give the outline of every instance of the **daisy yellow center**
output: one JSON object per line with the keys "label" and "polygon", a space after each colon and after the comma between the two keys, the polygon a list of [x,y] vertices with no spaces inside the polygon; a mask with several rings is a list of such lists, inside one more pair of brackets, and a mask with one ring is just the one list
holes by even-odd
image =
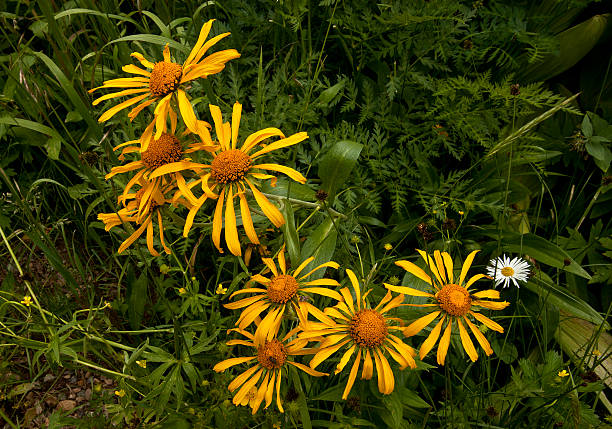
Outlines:
{"label": "daisy yellow center", "polygon": [[441,309],[447,313],[454,316],[464,316],[470,310],[472,301],[467,290],[466,289],[455,284],[450,284],[445,286],[437,293],[436,298]]}
{"label": "daisy yellow center", "polygon": [[156,63],[149,78],[149,89],[152,95],[156,97],[163,97],[175,91],[179,85],[183,72],[182,65],[170,62],[161,61]]}
{"label": "daisy yellow center", "polygon": [[273,278],[272,279],[267,289],[268,299],[274,303],[283,304],[287,302],[293,298],[298,290],[299,286],[295,278],[289,275],[280,275]]}
{"label": "daisy yellow center", "polygon": [[251,158],[245,153],[237,149],[230,149],[222,152],[214,158],[211,164],[211,175],[219,184],[225,184],[239,180],[245,177],[252,164]]}
{"label": "daisy yellow center", "polygon": [[501,274],[506,277],[510,277],[514,275],[515,273],[514,269],[510,267],[505,267],[501,269]]}
{"label": "daisy yellow center", "polygon": [[384,341],[388,334],[388,330],[386,322],[383,316],[377,311],[370,309],[366,309],[358,312],[353,316],[350,322],[349,332],[354,342],[363,347],[373,347],[380,346]]}
{"label": "daisy yellow center", "polygon": [[287,352],[282,343],[279,340],[275,339],[271,341],[268,341],[262,346],[258,348],[257,354],[257,358],[261,366],[267,369],[277,369],[283,366],[287,357]]}
{"label": "daisy yellow center", "polygon": [[163,133],[158,140],[152,139],[148,146],[147,150],[141,154],[141,158],[146,167],[150,169],[155,169],[167,164],[180,161],[182,159],[183,153],[181,145],[178,139],[174,135]]}

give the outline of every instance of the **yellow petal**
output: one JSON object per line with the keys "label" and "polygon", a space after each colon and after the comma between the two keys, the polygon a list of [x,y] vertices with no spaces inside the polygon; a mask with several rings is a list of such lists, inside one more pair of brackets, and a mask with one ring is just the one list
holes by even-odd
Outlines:
{"label": "yellow petal", "polygon": [[215,125],[216,134],[222,149],[224,151],[229,149],[228,142],[229,144],[229,136],[224,136],[224,129],[221,111],[219,107],[214,105],[209,104],[209,108]]}
{"label": "yellow petal", "polygon": [[[234,379],[228,386],[228,391],[232,392],[246,381],[255,371],[259,369],[259,365],[256,365],[252,367],[245,371]],[[254,359],[254,356],[253,358],[250,359]],[[216,371],[219,372],[221,371]]]}
{"label": "yellow petal", "polygon": [[479,313],[470,310],[469,314],[489,328],[500,333],[503,333],[504,331],[503,327],[497,323],[493,321],[487,317]]}
{"label": "yellow petal", "polygon": [[196,43],[190,53],[183,66],[183,67],[187,67],[193,60],[204,43],[209,34],[212,24],[216,20],[211,19],[205,23],[202,27],[198,38]]}
{"label": "yellow petal", "polygon": [[170,50],[169,49],[169,45],[168,43],[164,46],[163,53],[163,57],[165,62],[171,62]]}
{"label": "yellow petal", "polygon": [[362,371],[361,378],[362,379],[370,380],[372,378],[373,372],[373,364],[369,347],[368,349],[367,347],[366,352],[364,359],[364,363]]}
{"label": "yellow petal", "polygon": [[242,402],[242,401],[246,396],[252,387],[257,383],[261,376],[263,372],[263,368],[260,368],[254,375],[253,377],[244,383],[238,392],[233,399],[233,403],[236,405]]}
{"label": "yellow petal", "polygon": [[252,407],[252,414],[256,413],[259,407],[265,396],[268,385],[270,374],[270,372],[267,372],[261,384],[257,391],[255,399],[253,402]]}
{"label": "yellow petal", "polygon": [[446,270],[449,283],[453,283],[454,279],[453,266],[453,261],[450,255],[446,252],[442,252],[442,256]]}
{"label": "yellow petal", "polygon": [[460,278],[458,284],[460,286],[462,285],[464,280],[471,265],[474,259],[476,254],[480,251],[479,250],[475,250],[470,253],[464,262],[462,268]]}
{"label": "yellow petal", "polygon": [[196,117],[191,104],[188,99],[184,90],[178,88],[177,95],[178,103],[180,112],[185,124],[190,131],[194,133],[198,133],[199,129]]}
{"label": "yellow petal", "polygon": [[219,252],[224,253],[220,246],[220,239],[222,227],[223,219],[224,192],[220,192],[219,196],[214,213],[213,222],[212,238],[215,246]]}
{"label": "yellow petal", "polygon": [[147,88],[137,88],[135,89],[130,89],[117,92],[113,93],[110,93],[100,97],[93,101],[92,104],[94,106],[98,104],[103,101],[110,99],[133,94],[145,92],[147,92],[150,90]]}
{"label": "yellow petal", "polygon": [[493,352],[489,342],[480,330],[465,316],[464,319],[477,340],[487,356],[490,356]]}
{"label": "yellow petal", "polygon": [[293,361],[288,361],[286,362],[298,368],[312,376],[324,376],[329,374],[325,373],[314,370],[307,366]]}
{"label": "yellow petal", "polygon": [[119,254],[120,254],[132,244],[136,239],[140,237],[151,221],[151,217],[150,215],[137,230],[121,244],[117,252]]}
{"label": "yellow petal", "polygon": [[155,65],[155,64],[149,61],[141,54],[137,52],[134,52],[129,55],[139,60],[143,66],[148,67],[146,68],[153,69]]}
{"label": "yellow petal", "polygon": [[429,275],[426,274],[425,271],[413,263],[409,261],[399,260],[394,263],[399,266],[405,270],[409,272],[418,278],[426,282],[432,286],[432,281]]}
{"label": "yellow petal", "polygon": [[419,356],[422,361],[425,357],[433,347],[437,341],[439,337],[443,323],[445,319],[445,316],[443,316],[430,333],[427,338],[422,344],[419,351]]}
{"label": "yellow petal", "polygon": [[358,371],[361,358],[361,352],[362,354],[361,348],[359,348],[358,353],[351,370],[348,381],[343,393],[342,398],[343,399],[347,399],[349,393],[353,386]]}
{"label": "yellow petal", "polygon": [[[338,350],[343,346],[349,342],[349,339],[346,339],[335,345],[328,347],[323,348],[318,351],[314,356],[310,362],[309,365],[312,369],[316,369],[317,366],[326,359]],[[346,337],[346,335],[343,336]]]}
{"label": "yellow petal", "polygon": [[236,309],[246,307],[257,302],[266,297],[266,295],[256,295],[258,296],[254,296],[246,298],[230,303],[229,303],[222,305],[226,308],[231,309]]}
{"label": "yellow petal", "polygon": [[506,301],[498,302],[494,301],[478,300],[473,300],[472,302],[472,306],[478,306],[493,310],[502,310],[506,308],[506,307],[510,305],[510,303]]}
{"label": "yellow petal", "polygon": [[151,99],[143,102],[132,109],[128,114],[128,118],[129,118],[131,122],[142,110],[156,101],[155,99]]}
{"label": "yellow petal", "polygon": [[418,319],[405,328],[404,328],[403,332],[406,337],[410,337],[417,334],[424,328],[437,318],[441,311],[435,311]]}
{"label": "yellow petal", "polygon": [[447,282],[446,275],[446,271],[443,259],[439,250],[435,250],[434,253],[434,258],[436,262],[437,268],[438,266],[438,274],[439,272],[441,278],[444,282],[445,283]]}
{"label": "yellow petal", "polygon": [[422,257],[428,266],[430,270],[438,281],[440,285],[444,285],[446,283],[444,282],[443,282],[441,277],[437,266],[434,260],[425,252],[421,250],[417,249],[417,251]]}
{"label": "yellow petal", "polygon": [[280,210],[265,197],[251,182],[245,179],[246,182],[249,186],[258,204],[264,213],[267,218],[277,227],[281,227],[284,223],[284,218]]}
{"label": "yellow petal", "polygon": [[450,343],[451,334],[452,326],[452,318],[449,318],[447,326],[442,337],[438,346],[437,355],[437,361],[439,365],[444,365],[445,359]]}
{"label": "yellow petal", "polygon": [[473,294],[471,295],[479,299],[483,298],[492,299],[499,299],[500,297],[500,292],[496,290],[490,289],[488,290],[481,291]]}
{"label": "yellow petal", "polygon": [[239,240],[238,235],[236,224],[236,220],[232,189],[231,184],[228,189],[228,193],[226,205],[225,220],[225,239],[229,250],[236,256],[241,256],[241,248]]}
{"label": "yellow petal", "polygon": [[285,254],[285,250],[284,245],[279,252],[278,257],[279,267],[280,267],[283,274],[286,274],[286,267]]}
{"label": "yellow petal", "polygon": [[458,317],[457,322],[458,324],[461,341],[466,352],[472,361],[474,362],[478,359],[478,355],[471,339],[468,333]]}
{"label": "yellow petal", "polygon": [[231,358],[220,362],[216,364],[212,369],[216,372],[221,372],[232,366],[238,365],[239,364],[248,362],[253,360],[256,358],[253,356],[251,357],[243,357]]}
{"label": "yellow petal", "polygon": [[[304,270],[307,265],[315,259],[314,257],[309,257],[299,265],[297,269],[294,271],[293,275],[296,279],[298,277],[300,273]],[[299,279],[306,277],[307,276],[303,276]]]}
{"label": "yellow petal", "polygon": [[[331,261],[322,264],[311,270],[311,271],[304,275],[300,277],[300,280],[306,278],[312,274],[320,269],[324,268],[328,268],[338,269],[339,265],[338,263]],[[298,269],[294,274],[296,278],[302,270],[304,265],[303,263]],[[314,260],[314,258],[309,258],[308,261]]]}
{"label": "yellow petal", "polygon": [[[383,390],[380,390],[380,383],[379,386],[379,391],[384,394],[391,394],[394,389],[394,376],[388,361],[380,349],[379,349],[374,352],[376,358],[377,354],[378,356],[383,375]],[[377,368],[378,370],[378,363]]]}
{"label": "yellow petal", "polygon": [[340,373],[346,365],[357,347],[354,343],[343,355],[334,372],[336,374]]}
{"label": "yellow petal", "polygon": [[240,200],[240,204],[241,214],[245,231],[250,241],[255,244],[260,244],[260,242],[255,231],[253,224],[249,206],[243,191],[238,194]]}
{"label": "yellow petal", "polygon": [[241,148],[243,152],[247,153],[256,145],[260,142],[268,138],[273,137],[278,137],[285,138],[284,134],[277,128],[267,128],[256,132],[248,136]]}
{"label": "yellow petal", "polygon": [[397,286],[383,283],[386,288],[392,291],[407,295],[425,297],[429,297],[434,298],[433,294],[412,288],[404,286]]}
{"label": "yellow petal", "polygon": [[148,77],[152,74],[151,73],[147,71],[140,68],[133,64],[129,64],[122,67],[122,70],[129,73],[136,74]]}
{"label": "yellow petal", "polygon": [[[333,290],[327,288],[317,287],[305,287],[300,289],[306,293],[313,293],[329,297],[338,301],[342,301],[342,296],[337,292]],[[320,279],[323,280],[327,280],[325,279]],[[308,282],[311,283],[313,282]]]}
{"label": "yellow petal", "polygon": [[241,117],[242,105],[236,101],[233,107],[232,119],[231,124],[231,148],[234,149],[236,148],[236,144],[238,133],[240,121]]}
{"label": "yellow petal", "polygon": [[478,280],[482,278],[487,278],[488,276],[484,274],[479,274],[472,276],[466,284],[465,287],[465,289],[467,289],[474,283]]}
{"label": "yellow petal", "polygon": [[121,110],[141,101],[150,95],[146,92],[145,94],[129,99],[111,108],[104,113],[98,120],[98,122],[105,122]]}
{"label": "yellow petal", "polygon": [[300,173],[294,169],[284,166],[277,164],[258,164],[251,167],[253,168],[276,171],[280,172],[288,176],[292,179],[302,184],[306,183],[306,178]]}
{"label": "yellow petal", "polygon": [[263,148],[251,155],[251,158],[254,159],[266,153],[285,147],[291,146],[296,144],[308,138],[307,132],[300,132],[291,136],[274,142],[269,144]]}
{"label": "yellow petal", "polygon": [[273,373],[268,386],[266,390],[265,398],[266,404],[264,408],[264,409],[268,407],[271,404],[273,396],[275,381],[276,373],[281,371],[275,371]]}
{"label": "yellow petal", "polygon": [[[356,301],[357,306],[358,310],[361,310],[361,293],[359,283],[353,271],[349,269],[346,269],[346,272],[350,280],[354,290],[355,291]],[[351,309],[355,310],[353,308],[352,297],[350,303],[348,301],[347,303]],[[350,294],[347,295],[350,296]]]}
{"label": "yellow petal", "polygon": [[351,314],[355,314],[354,302],[353,304],[353,299],[349,290],[345,287],[340,290],[340,292],[345,302],[349,309]]}
{"label": "yellow petal", "polygon": [[284,412],[281,401],[280,392],[280,388],[282,373],[282,371],[278,371],[278,375],[276,385],[276,397],[278,410],[282,413]]}

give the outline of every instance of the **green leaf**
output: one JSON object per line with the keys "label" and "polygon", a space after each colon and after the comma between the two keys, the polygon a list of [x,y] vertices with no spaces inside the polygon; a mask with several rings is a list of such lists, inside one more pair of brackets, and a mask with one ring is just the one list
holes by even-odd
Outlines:
{"label": "green leaf", "polygon": [[494,351],[495,355],[501,359],[505,364],[510,364],[516,360],[518,356],[518,352],[517,348],[513,344],[506,341],[495,338],[491,342],[491,346]]}
{"label": "green leaf", "polygon": [[137,34],[135,35],[130,35],[119,38],[107,43],[104,47],[111,45],[111,44],[128,41],[133,41],[150,43],[155,44],[162,46],[168,44],[170,48],[175,49],[189,55],[190,48],[175,41],[167,37],[157,35],[145,34]]}
{"label": "green leaf", "polygon": [[432,407],[415,392],[407,388],[403,387],[400,387],[396,389],[398,393],[404,406],[414,408],[429,408]]}
{"label": "green leaf", "polygon": [[127,277],[128,314],[129,323],[131,328],[135,330],[139,328],[144,314],[144,309],[147,298],[147,288],[148,284],[146,275],[143,272],[136,281],[134,274],[130,272]]}
{"label": "green leaf", "polygon": [[45,148],[47,152],[47,156],[51,159],[53,160],[57,160],[59,159],[59,155],[61,148],[61,139],[59,139],[55,137],[50,137],[45,144]]}
{"label": "green leaf", "polygon": [[[335,251],[337,237],[337,233],[329,216],[309,237],[303,245],[301,255],[303,261],[312,256],[315,258],[304,270],[305,273],[323,263],[330,261]],[[322,269],[314,273],[310,276],[309,280],[321,279],[326,271]]]}
{"label": "green leaf", "polygon": [[328,200],[331,204],[335,196],[337,191],[344,183],[355,166],[363,146],[362,144],[351,141],[339,141],[334,145],[321,161],[319,166],[318,173],[322,183],[321,188],[325,190],[328,194]]}
{"label": "green leaf", "polygon": [[529,290],[537,294],[548,303],[554,305],[558,308],[578,317],[596,324],[606,323],[602,316],[586,302],[574,295],[568,290],[561,288],[553,283],[545,274],[541,273],[537,277],[533,277],[527,282],[525,287]]}
{"label": "green leaf", "polygon": [[593,134],[593,127],[589,117],[588,114],[585,114],[581,125],[581,129],[582,133],[585,137],[590,138]]}
{"label": "green leaf", "polygon": [[83,120],[83,118],[79,112],[75,111],[71,111],[67,113],[65,120],[66,123],[73,122],[78,122]]}
{"label": "green leaf", "polygon": [[300,247],[298,234],[296,230],[293,208],[290,202],[284,199],[283,204],[283,210],[282,210],[285,220],[285,224],[281,227],[284,237],[284,239],[291,263],[293,267],[297,267],[300,262]]}
{"label": "green leaf", "polygon": [[[592,278],[578,263],[573,260],[567,252],[549,241],[541,237],[531,233],[521,235],[521,234],[509,232],[503,232],[501,243],[504,251],[521,254],[527,254],[539,262],[558,268],[587,279]],[[493,238],[497,236],[497,232],[487,232],[483,233]]]}

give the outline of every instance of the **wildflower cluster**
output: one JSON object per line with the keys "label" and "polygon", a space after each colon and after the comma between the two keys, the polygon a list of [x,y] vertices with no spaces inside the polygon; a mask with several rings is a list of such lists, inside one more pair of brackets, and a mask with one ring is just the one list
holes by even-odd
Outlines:
{"label": "wildflower cluster", "polygon": [[[124,71],[138,76],[108,80],[92,90],[118,88],[122,90],[99,97],[93,104],[125,96],[134,96],[108,109],[98,121],[106,121],[122,110],[134,105],[127,115],[131,121],[150,105],[153,110],[151,120],[138,139],[122,143],[115,148],[124,164],[111,169],[105,179],[128,173],[130,177],[118,199],[119,209],[114,213],[99,213],[98,218],[105,223],[107,230],[124,223],[133,223],[135,231],[119,246],[118,253],[125,251],[146,231],[146,243],[151,254],[156,256],[154,227],[158,228],[159,242],[167,254],[172,252],[164,239],[163,221],[167,210],[183,207],[185,211],[184,236],[193,228],[196,216],[212,199],[212,242],[219,252],[223,252],[222,238],[232,255],[243,255],[237,227],[241,224],[250,243],[245,254],[245,264],[249,266],[252,250],[258,248],[265,266],[263,271],[252,276],[246,287],[231,294],[229,298],[248,295],[225,305],[230,310],[242,310],[232,330],[244,339],[231,339],[226,344],[250,348],[250,353],[218,362],[213,369],[219,373],[238,364],[251,365],[228,385],[235,405],[249,405],[255,414],[265,401],[264,409],[271,405],[275,396],[278,409],[282,412],[281,386],[290,365],[318,378],[329,374],[315,369],[334,354],[340,357],[333,373],[339,374],[351,363],[347,382],[341,397],[347,399],[361,367],[361,379],[370,380],[376,375],[379,392],[389,394],[395,389],[395,379],[390,360],[403,369],[416,367],[416,351],[398,335],[410,338],[437,322],[419,348],[418,357],[423,360],[438,342],[437,363],[444,366],[454,327],[469,358],[474,362],[479,358],[472,336],[488,356],[494,352],[477,322],[496,332],[503,332],[502,326],[482,314],[481,310],[502,310],[510,304],[500,300],[499,290],[474,290],[475,282],[483,278],[493,278],[496,285],[527,280],[528,264],[518,259],[500,258],[492,262],[488,274],[467,275],[477,251],[470,253],[457,274],[451,254],[435,250],[432,256],[420,250],[425,269],[407,260],[398,260],[395,264],[430,285],[430,290],[420,290],[408,285],[384,284],[388,291],[378,303],[369,302],[370,292],[350,268],[345,271],[351,287],[342,286],[337,279],[312,275],[329,269],[338,270],[341,266],[332,260],[313,267],[314,257],[307,258],[294,270],[286,260],[284,246],[274,258],[268,258],[266,244],[261,242],[252,218],[253,200],[267,219],[278,228],[286,222],[279,209],[259,189],[260,182],[269,179],[274,187],[279,172],[302,184],[307,180],[301,173],[289,167],[263,161],[264,155],[298,144],[309,137],[305,131],[286,136],[278,128],[266,128],[239,139],[242,106],[237,100],[233,106],[230,121],[224,122],[221,110],[217,105],[208,105],[211,123],[198,119],[188,96],[189,82],[221,72],[227,62],[241,56],[234,48],[206,55],[210,48],[230,33],[225,33],[207,40],[213,20],[203,26],[196,44],[182,64],[174,61],[166,44],[161,62],[151,62],[138,52],[132,54],[147,70],[132,64],[123,67]],[[408,323],[390,314],[401,305],[425,308],[428,313]],[[404,304],[405,295],[427,298],[426,304]],[[220,283],[215,291],[221,300],[228,290]],[[316,303],[322,299],[332,299],[333,305],[320,308]],[[298,362],[299,355],[312,355],[308,365]],[[322,190],[317,198],[323,202],[328,195]],[[388,242],[384,247],[387,253],[394,249]],[[177,292],[184,296],[188,291],[181,287]],[[135,362],[146,369],[146,360]],[[21,303],[30,306],[29,296]],[[294,322],[288,314],[295,315],[298,323]],[[123,398],[125,390],[115,394]]]}

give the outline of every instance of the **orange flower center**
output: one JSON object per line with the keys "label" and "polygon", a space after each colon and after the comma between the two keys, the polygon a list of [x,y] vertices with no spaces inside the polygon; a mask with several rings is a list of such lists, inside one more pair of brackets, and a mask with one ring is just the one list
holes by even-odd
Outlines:
{"label": "orange flower center", "polygon": [[182,65],[165,61],[161,61],[156,63],[149,78],[149,89],[152,95],[156,97],[163,97],[175,91],[178,86],[183,73]]}
{"label": "orange flower center", "polygon": [[467,290],[466,289],[455,284],[448,284],[441,289],[436,295],[436,298],[441,309],[447,313],[454,316],[464,316],[470,310],[472,301]]}
{"label": "orange flower center", "polygon": [[141,158],[146,167],[150,169],[155,169],[167,164],[180,161],[183,155],[183,151],[180,142],[174,135],[163,133],[158,140],[151,139],[151,140],[146,151],[141,154]]}
{"label": "orange flower center", "polygon": [[214,158],[211,164],[211,175],[218,183],[223,184],[239,180],[245,177],[252,164],[251,158],[245,153],[237,149],[230,149],[222,152]]}
{"label": "orange flower center", "polygon": [[515,272],[513,268],[509,267],[505,267],[501,269],[501,274],[506,277],[509,277],[513,276]]}
{"label": "orange flower center", "polygon": [[287,357],[287,352],[281,341],[274,339],[271,341],[266,341],[264,345],[258,348],[257,354],[257,358],[261,366],[267,369],[277,369],[283,366]]}
{"label": "orange flower center", "polygon": [[361,346],[368,347],[373,347],[380,346],[384,341],[388,333],[388,328],[384,317],[377,311],[370,309],[366,309],[358,312],[353,316],[350,322],[349,332],[355,343]]}
{"label": "orange flower center", "polygon": [[280,275],[272,278],[267,290],[269,300],[274,303],[283,304],[287,302],[293,298],[298,290],[299,286],[295,278],[289,275]]}

